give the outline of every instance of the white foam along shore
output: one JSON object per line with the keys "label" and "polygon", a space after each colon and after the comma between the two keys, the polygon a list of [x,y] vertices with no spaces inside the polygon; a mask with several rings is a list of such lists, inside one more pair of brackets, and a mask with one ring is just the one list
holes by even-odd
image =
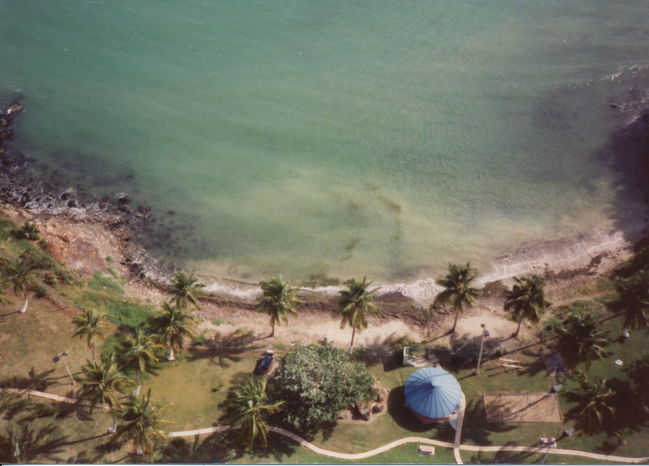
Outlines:
{"label": "white foam along shore", "polygon": [[[479,286],[496,281],[507,281],[516,276],[533,273],[542,275],[546,273],[555,274],[572,271],[587,271],[592,274],[605,272],[628,256],[635,241],[640,238],[647,225],[644,221],[628,225],[625,230],[597,231],[575,237],[530,243],[494,259],[489,267],[479,275],[477,282]],[[435,283],[437,277],[430,277],[402,283],[373,282],[380,288],[378,294],[400,293],[423,306],[429,306],[442,288]],[[207,292],[231,296],[235,298],[251,300],[260,296],[259,284],[229,279],[219,279],[211,282],[206,288]],[[302,287],[303,291],[326,297],[336,296],[341,286]]]}

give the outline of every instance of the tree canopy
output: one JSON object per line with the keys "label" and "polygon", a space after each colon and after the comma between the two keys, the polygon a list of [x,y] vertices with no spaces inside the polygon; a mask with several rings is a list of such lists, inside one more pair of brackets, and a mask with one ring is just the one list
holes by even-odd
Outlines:
{"label": "tree canopy", "polygon": [[302,345],[294,345],[283,358],[277,373],[270,382],[269,389],[271,400],[284,402],[280,409],[284,419],[288,424],[301,431],[313,431],[324,425],[336,423],[338,414],[347,407],[359,402],[373,399],[376,395],[373,377],[363,364],[353,361],[347,353],[325,342],[320,344]]}
{"label": "tree canopy", "polygon": [[435,298],[434,305],[445,304],[451,304],[456,313],[453,326],[451,332],[455,332],[456,327],[459,315],[464,309],[472,306],[479,295],[480,290],[471,286],[478,274],[478,270],[467,263],[466,265],[454,264],[450,263],[448,267],[448,273],[444,276],[439,278],[436,283],[444,288]]}

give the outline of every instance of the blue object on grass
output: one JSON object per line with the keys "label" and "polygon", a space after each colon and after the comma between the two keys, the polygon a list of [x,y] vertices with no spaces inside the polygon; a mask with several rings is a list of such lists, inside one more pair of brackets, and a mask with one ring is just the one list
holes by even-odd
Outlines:
{"label": "blue object on grass", "polygon": [[460,408],[462,396],[462,390],[456,378],[443,369],[432,367],[428,367],[416,371],[409,376],[404,387],[405,398],[408,405],[413,411],[426,418],[435,419],[444,419]]}

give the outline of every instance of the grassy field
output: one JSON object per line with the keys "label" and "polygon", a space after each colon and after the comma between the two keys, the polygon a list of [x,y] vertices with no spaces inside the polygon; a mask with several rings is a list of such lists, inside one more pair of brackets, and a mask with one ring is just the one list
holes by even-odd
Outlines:
{"label": "grassy field", "polygon": [[[73,338],[72,317],[84,309],[91,308],[108,314],[114,332],[121,326],[134,326],[146,320],[154,310],[150,306],[123,296],[121,278],[107,274],[94,276],[86,283],[45,285],[47,296],[40,299],[30,298],[30,309],[22,315],[16,312],[22,300],[9,294],[10,303],[0,305],[0,375],[3,383],[41,389],[60,394],[72,394],[74,389],[62,361],[54,363],[51,358],[65,350],[70,353],[64,360],[74,376],[92,353],[83,339]],[[220,407],[229,387],[244,374],[251,373],[260,354],[272,342],[245,338],[239,333],[242,343],[232,348],[209,352],[197,347],[184,352],[176,362],[161,363],[158,372],[145,381],[145,389],[151,388],[154,401],[168,405],[164,416],[173,423],[169,430],[185,430],[207,427],[217,423],[222,413]],[[472,375],[473,369],[457,370],[454,374],[460,382],[468,403],[462,438],[463,443],[485,445],[511,444],[536,446],[540,436],[560,436],[563,430],[573,424],[564,418],[564,423],[506,424],[490,424],[486,422],[482,394],[504,392],[547,392],[556,380],[547,376],[537,346],[508,356],[525,362],[524,370],[507,370],[495,361],[486,361],[479,377]],[[404,406],[403,383],[415,369],[377,363],[369,366],[371,372],[389,391],[387,411],[369,422],[341,422],[330,432],[316,434],[312,443],[330,450],[352,453],[363,452],[405,436],[418,436],[446,441],[453,441],[455,431],[445,423],[423,427]],[[33,419],[36,429],[54,421],[65,438],[56,457],[61,460],[76,459],[108,462],[128,458],[128,447],[111,453],[96,449],[107,440],[103,435],[110,420],[100,413],[89,419],[64,410]],[[251,455],[226,454],[217,437],[200,440],[196,447],[201,453],[195,457],[203,461],[311,463],[338,463],[334,459],[317,455],[287,439],[272,436],[272,450]],[[559,447],[628,456],[649,456],[649,429],[647,420],[638,420],[624,436],[627,446],[620,446],[605,434],[590,436],[577,435],[559,440]],[[617,359],[629,362],[646,352],[649,330],[633,331],[630,340],[625,343],[613,342],[608,347],[609,357],[593,363],[589,374],[619,379],[621,385],[627,382],[625,373],[612,362]],[[407,445],[365,461],[372,463],[453,463],[452,450],[439,448],[433,458],[417,454],[417,445]],[[564,457],[505,453],[479,455],[463,452],[465,462],[568,463],[591,463],[578,457]],[[3,255],[13,259],[25,249],[41,254],[35,243],[10,239],[7,232],[13,227],[6,222],[0,222],[0,238],[8,239],[1,244]],[[559,395],[563,414],[572,407],[564,395],[576,382],[568,379]],[[620,334],[621,319],[613,319],[603,325],[613,338]],[[21,411],[3,408],[0,429]],[[177,453],[160,451],[170,458]],[[278,354],[287,348],[277,347]]]}

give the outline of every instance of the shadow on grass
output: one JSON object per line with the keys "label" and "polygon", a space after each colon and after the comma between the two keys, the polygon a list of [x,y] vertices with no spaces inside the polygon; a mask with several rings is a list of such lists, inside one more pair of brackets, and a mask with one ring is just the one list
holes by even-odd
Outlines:
{"label": "shadow on grass", "polygon": [[488,423],[486,419],[485,409],[483,399],[479,399],[470,401],[467,406],[465,412],[465,416],[463,424],[462,439],[463,444],[467,441],[481,445],[491,445],[492,443],[489,438],[491,433],[499,433],[512,431],[517,428],[517,424]]}
{"label": "shadow on grass", "polygon": [[231,363],[236,363],[243,359],[242,354],[252,351],[259,350],[265,347],[254,343],[259,340],[254,335],[252,331],[244,332],[238,332],[236,331],[229,334],[222,334],[217,332],[212,338],[203,343],[194,345],[191,349],[187,359],[191,361],[206,358],[212,362],[223,368],[229,367]]}
{"label": "shadow on grass", "polygon": [[392,390],[388,396],[388,413],[400,427],[414,433],[429,433],[430,437],[442,441],[453,442],[455,437],[455,431],[447,421],[425,424],[418,420],[410,409],[405,406],[405,400],[403,387],[399,387]]}
{"label": "shadow on grass", "polygon": [[254,449],[248,450],[242,447],[236,431],[228,431],[210,435],[202,441],[197,437],[190,441],[179,438],[171,439],[161,451],[160,456],[154,460],[158,463],[224,463],[244,458],[251,463],[282,462],[293,454],[299,445],[295,442],[283,436],[272,433],[269,434],[267,447],[256,445]]}
{"label": "shadow on grass", "polygon": [[18,389],[43,391],[55,383],[56,378],[50,376],[54,371],[54,369],[48,369],[39,373],[32,367],[26,376],[15,376],[4,378],[0,382],[0,388],[14,388]]}
{"label": "shadow on grass", "polygon": [[[533,464],[542,460],[543,456],[535,461],[530,461],[530,458],[539,453],[535,452],[528,452],[506,451],[502,450],[494,453],[479,452],[475,455],[471,455],[470,464]],[[515,442],[508,442],[504,445],[509,446],[517,445]]]}

